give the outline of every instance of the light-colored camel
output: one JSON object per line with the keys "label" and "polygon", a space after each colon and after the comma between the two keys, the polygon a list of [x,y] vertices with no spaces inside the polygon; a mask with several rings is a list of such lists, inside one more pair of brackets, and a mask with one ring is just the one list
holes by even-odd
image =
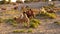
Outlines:
{"label": "light-colored camel", "polygon": [[29,25],[29,21],[30,23],[29,19],[25,13],[21,13],[19,18],[15,18],[13,19],[17,21],[15,22],[22,23],[27,23],[28,27]]}

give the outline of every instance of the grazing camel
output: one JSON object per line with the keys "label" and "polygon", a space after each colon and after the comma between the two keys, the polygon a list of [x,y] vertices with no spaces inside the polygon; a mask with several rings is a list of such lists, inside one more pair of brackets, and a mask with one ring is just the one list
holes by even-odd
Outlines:
{"label": "grazing camel", "polygon": [[27,16],[25,12],[21,13],[21,14],[19,18],[15,18],[13,19],[17,21],[15,22],[21,23],[25,23],[23,22],[27,23],[27,24],[29,28],[29,22],[30,22],[28,17]]}
{"label": "grazing camel", "polygon": [[55,13],[55,11],[53,10],[50,10],[46,12],[50,13]]}
{"label": "grazing camel", "polygon": [[26,12],[26,13],[28,17],[29,18],[34,17],[34,13],[31,9],[27,11]]}

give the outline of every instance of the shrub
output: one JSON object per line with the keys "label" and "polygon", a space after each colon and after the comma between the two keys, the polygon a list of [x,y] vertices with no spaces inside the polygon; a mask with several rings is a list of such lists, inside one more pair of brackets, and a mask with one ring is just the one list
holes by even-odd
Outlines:
{"label": "shrub", "polygon": [[[36,28],[39,27],[37,26],[41,24],[40,20],[36,19],[30,19],[29,27],[30,26],[32,28]],[[29,26],[28,25],[28,24],[24,22],[23,25],[25,27]]]}
{"label": "shrub", "polygon": [[53,19],[56,18],[56,14],[54,13],[47,13],[49,12],[42,13],[41,11],[40,15],[45,16],[46,16]]}
{"label": "shrub", "polygon": [[31,23],[32,22],[40,24],[40,20],[36,19],[31,19]]}
{"label": "shrub", "polygon": [[31,19],[30,23],[30,27],[35,28],[39,27],[37,26],[41,24],[40,20],[36,19]]}
{"label": "shrub", "polygon": [[56,16],[54,13],[50,13],[46,15],[49,15],[47,16],[53,19],[57,17]]}
{"label": "shrub", "polygon": [[32,22],[30,25],[30,27],[35,28],[39,27],[38,26],[37,24]]}

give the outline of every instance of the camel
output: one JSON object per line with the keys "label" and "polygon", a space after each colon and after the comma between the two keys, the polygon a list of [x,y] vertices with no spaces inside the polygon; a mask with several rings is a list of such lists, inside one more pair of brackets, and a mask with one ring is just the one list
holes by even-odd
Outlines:
{"label": "camel", "polygon": [[27,12],[26,10],[26,13],[28,17],[29,18],[34,17],[34,13],[30,8]]}
{"label": "camel", "polygon": [[47,10],[48,13],[55,13],[56,11],[52,9]]}
{"label": "camel", "polygon": [[15,18],[13,19],[17,21],[15,22],[22,23],[27,23],[27,24],[29,28],[29,22],[30,22],[28,17],[27,16],[25,12],[21,13],[21,14],[19,18]]}

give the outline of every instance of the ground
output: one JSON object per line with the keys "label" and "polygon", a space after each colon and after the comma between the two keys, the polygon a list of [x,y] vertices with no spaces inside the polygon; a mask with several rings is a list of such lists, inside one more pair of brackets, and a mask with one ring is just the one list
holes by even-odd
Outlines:
{"label": "ground", "polygon": [[[36,29],[34,28],[32,33],[35,34],[41,34],[39,33],[44,34],[60,34],[60,26],[55,24],[54,25],[54,21],[58,21],[59,20],[60,22],[60,13],[58,11],[57,15],[59,16],[55,19],[46,19],[48,18],[44,19],[39,18],[42,22],[42,24],[37,28]],[[19,29],[17,30],[22,29],[26,29],[26,28],[14,27],[10,25],[5,23],[1,23],[0,26],[0,34],[26,34],[24,33],[12,33],[13,30],[16,30]],[[25,33],[28,34],[32,34],[30,33]],[[47,20],[47,21],[46,22],[46,20]]]}
{"label": "ground", "polygon": [[[43,18],[45,19],[38,17],[41,21],[42,22],[41,25],[40,24],[38,28],[33,28],[32,27],[33,31],[32,33],[15,33],[11,32],[14,30],[25,29],[27,28],[20,28],[20,26],[18,27],[14,27],[6,23],[0,23],[0,34],[60,34],[60,25],[54,24],[54,21],[60,21],[60,12],[56,12],[56,13],[58,17],[55,19],[51,19]],[[15,13],[14,15],[16,15]],[[18,14],[17,13],[17,15],[18,15]],[[1,16],[0,15],[0,17],[1,17]]]}

